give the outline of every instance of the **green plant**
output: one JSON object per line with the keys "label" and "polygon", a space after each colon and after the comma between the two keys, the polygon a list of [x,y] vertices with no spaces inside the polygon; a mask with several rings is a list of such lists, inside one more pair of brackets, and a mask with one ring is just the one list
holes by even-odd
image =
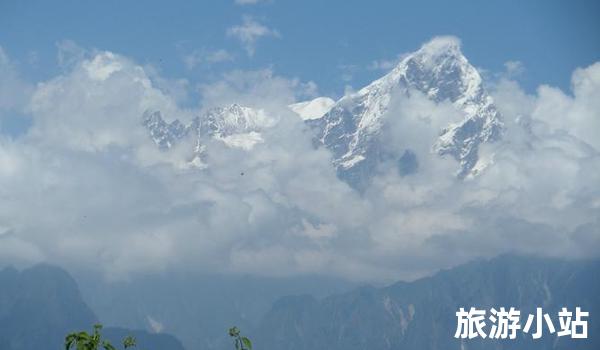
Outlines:
{"label": "green plant", "polygon": [[237,327],[233,327],[229,329],[229,336],[233,338],[234,338],[235,344],[235,349],[238,350],[252,350],[252,343],[247,337],[241,336],[240,331]]}
{"label": "green plant", "polygon": [[[73,347],[74,350],[96,350],[100,349],[109,350],[117,350],[108,340],[103,340],[101,333],[102,325],[96,324],[91,334],[84,331],[71,333],[66,336],[65,341],[65,350],[69,350]],[[131,348],[136,346],[135,338],[128,336],[123,341],[124,350],[125,349]]]}

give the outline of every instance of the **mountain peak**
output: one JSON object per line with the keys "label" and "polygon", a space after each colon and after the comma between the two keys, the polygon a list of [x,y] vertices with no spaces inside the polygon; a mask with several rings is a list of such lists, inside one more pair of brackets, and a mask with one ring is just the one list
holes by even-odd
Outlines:
{"label": "mountain peak", "polygon": [[[418,92],[435,103],[450,103],[461,116],[442,126],[438,123],[435,132],[438,136],[431,139],[431,151],[441,156],[448,155],[458,161],[457,174],[459,178],[477,175],[486,165],[479,161],[478,150],[481,143],[493,142],[501,137],[503,129],[502,118],[495,106],[492,97],[485,91],[481,75],[462,53],[460,40],[452,36],[440,36],[432,39],[414,52],[405,56],[399,64],[387,74],[354,93],[345,96],[336,102],[324,97],[288,106],[317,130],[317,141],[331,150],[334,158],[333,163],[341,177],[354,187],[361,188],[368,184],[381,159],[385,159],[388,164],[397,163],[399,174],[406,174],[406,169],[416,172],[415,164],[420,164],[412,149],[395,149],[385,144],[384,133],[391,119],[398,117],[397,113],[390,113],[393,99],[400,95],[410,97],[413,92]],[[196,153],[200,153],[203,138],[210,137],[220,140],[233,147],[251,149],[254,144],[262,142],[261,132],[277,124],[278,118],[269,115],[263,110],[233,104],[223,107],[211,108],[187,126],[176,120],[167,124],[158,112],[147,114],[143,121],[153,139],[161,148],[166,149],[189,134],[198,139]]]}
{"label": "mountain peak", "polygon": [[386,75],[388,77],[394,77],[398,78],[404,74],[409,66],[414,65],[418,65],[423,70],[440,70],[441,67],[446,65],[468,65],[468,61],[461,51],[461,40],[453,36],[438,36],[425,43],[416,51],[405,55],[403,59],[399,62],[393,70]]}
{"label": "mountain peak", "polygon": [[440,136],[437,140],[432,140],[432,150],[440,155],[450,155],[460,163],[457,173],[460,178],[473,174],[478,158],[478,144],[495,141],[501,134],[503,126],[501,117],[483,86],[483,81],[477,69],[471,65],[460,50],[461,44],[458,38],[450,36],[434,37],[418,50],[405,56],[392,71],[356,92],[341,99],[321,118],[312,122],[319,131],[319,141],[333,151],[335,164],[339,174],[350,183],[359,187],[365,186],[377,165],[377,159],[390,159],[404,153],[400,149],[398,155],[383,154],[385,146],[381,142],[380,135],[390,116],[388,110],[393,96],[399,93],[409,96],[411,91],[418,91],[436,103],[449,101],[464,118],[438,131]]}
{"label": "mountain peak", "polygon": [[[461,52],[461,40],[453,36],[438,36],[423,44],[420,49],[405,56],[390,72],[358,91],[357,95],[388,95],[399,86],[416,89],[426,94],[437,102],[448,99],[459,104],[467,99],[477,97],[482,91],[482,78]],[[462,101],[457,101],[462,97]]]}

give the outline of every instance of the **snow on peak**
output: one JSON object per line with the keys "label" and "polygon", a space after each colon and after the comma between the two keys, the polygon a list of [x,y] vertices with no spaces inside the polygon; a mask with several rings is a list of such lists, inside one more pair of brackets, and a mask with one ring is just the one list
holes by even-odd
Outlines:
{"label": "snow on peak", "polygon": [[289,105],[289,108],[300,116],[304,120],[309,120],[318,119],[322,117],[330,110],[335,103],[333,99],[326,97],[318,97],[312,100],[301,102]]}
{"label": "snow on peak", "polygon": [[226,107],[219,107],[211,109],[199,120],[205,132],[216,135],[223,136],[227,136],[233,134],[256,131],[273,126],[277,120],[267,115],[264,110],[241,106],[236,103]]}
{"label": "snow on peak", "polygon": [[206,166],[203,160],[206,142],[210,139],[218,140],[230,147],[249,151],[256,145],[264,141],[260,132],[274,125],[278,121],[271,117],[262,109],[255,109],[234,104],[228,106],[209,109],[207,112],[193,119],[189,124],[185,124],[176,119],[169,123],[165,121],[159,111],[146,111],[142,118],[142,124],[147,130],[150,137],[159,148],[163,150],[169,149],[188,137],[193,138],[196,145],[195,149],[191,151],[189,166],[202,167]]}
{"label": "snow on peak", "polygon": [[322,118],[312,122],[319,131],[319,140],[333,151],[336,165],[341,173],[349,172],[349,177],[363,176],[368,173],[378,155],[372,153],[381,148],[378,144],[378,136],[388,117],[388,108],[395,93],[403,93],[408,95],[410,90],[418,90],[434,102],[450,101],[461,113],[464,119],[439,131],[440,135],[439,140],[432,140],[432,149],[441,155],[450,154],[460,162],[461,168],[458,175],[465,177],[477,162],[478,145],[483,142],[493,141],[500,136],[503,124],[490,96],[485,92],[480,74],[468,61],[460,49],[460,39],[450,36],[434,38],[416,51],[405,56],[390,72],[358,91],[343,97]]}
{"label": "snow on peak", "polygon": [[[441,36],[432,39],[414,52],[404,56],[397,66],[385,75],[356,92],[347,95],[336,102],[326,97],[319,97],[312,100],[293,104],[288,107],[317,130],[318,140],[332,151],[335,165],[340,176],[359,186],[368,178],[380,159],[403,161],[403,153],[389,154],[380,136],[389,120],[396,115],[388,112],[393,97],[399,94],[409,96],[411,91],[417,91],[436,103],[447,101],[462,115],[462,120],[454,120],[440,130],[435,130],[438,136],[431,139],[431,150],[440,155],[449,155],[457,160],[460,165],[457,174],[462,178],[476,175],[487,160],[478,158],[479,144],[494,141],[501,137],[503,129],[502,119],[494,104],[492,97],[485,91],[481,76],[462,53],[460,39],[450,36]],[[190,135],[196,139],[198,145],[203,145],[207,137],[219,140],[231,147],[250,150],[257,144],[264,142],[261,132],[277,123],[277,119],[261,110],[233,104],[225,107],[213,108],[186,125],[176,121],[167,124],[159,114],[146,114],[144,123],[155,142],[162,148],[169,148],[177,141]],[[113,68],[106,68],[99,62],[97,66],[109,76]]]}

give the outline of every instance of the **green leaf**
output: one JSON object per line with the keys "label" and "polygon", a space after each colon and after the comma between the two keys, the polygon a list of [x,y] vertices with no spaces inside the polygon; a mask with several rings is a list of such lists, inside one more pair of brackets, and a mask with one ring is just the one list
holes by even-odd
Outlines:
{"label": "green leaf", "polygon": [[66,336],[65,341],[65,350],[69,350],[75,341],[76,339],[76,334],[70,334]]}
{"label": "green leaf", "polygon": [[250,340],[246,337],[242,337],[241,339],[245,348],[248,350],[252,350],[252,344]]}
{"label": "green leaf", "polygon": [[103,340],[102,347],[106,350],[116,350],[116,348],[109,342],[105,340],[104,342]]}
{"label": "green leaf", "polygon": [[135,347],[136,345],[136,339],[133,337],[129,336],[125,338],[123,342],[124,348],[127,349],[131,347]]}

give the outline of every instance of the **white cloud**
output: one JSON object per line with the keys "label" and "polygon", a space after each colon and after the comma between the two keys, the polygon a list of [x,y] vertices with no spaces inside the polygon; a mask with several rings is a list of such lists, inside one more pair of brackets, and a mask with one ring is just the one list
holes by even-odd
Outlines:
{"label": "white cloud", "polygon": [[573,96],[569,96],[556,88],[545,86],[541,86],[538,91],[540,100],[532,114],[533,117],[548,123],[549,128],[554,131],[565,130],[593,146],[596,150],[600,150],[600,139],[597,134],[600,129],[600,100],[597,95],[600,88],[600,62],[583,69],[577,69],[572,76],[572,84]]}
{"label": "white cloud", "polygon": [[108,52],[101,52],[89,59],[82,59],[66,74],[40,84],[34,93],[29,107],[34,119],[34,123],[29,133],[30,137],[54,147],[59,145],[73,149],[100,150],[115,146],[127,147],[133,139],[145,138],[144,132],[138,122],[139,117],[147,108],[166,108],[170,110],[176,109],[174,101],[155,88],[142,67],[121,56]]}
{"label": "white cloud", "polygon": [[[204,107],[209,108],[227,105],[237,103],[246,106],[257,108],[264,108],[264,106],[273,106],[282,107],[295,102],[296,98],[302,98],[311,97],[316,94],[317,86],[313,81],[303,82],[296,78],[290,79],[275,75],[271,69],[262,69],[254,71],[247,71],[235,70],[228,73],[224,74],[221,80],[213,83],[200,86],[200,91],[202,95]],[[273,96],[278,96],[274,100]]]}
{"label": "white cloud", "polygon": [[[363,280],[388,280],[414,277],[477,257],[511,251],[562,256],[597,256],[599,249],[600,163],[598,138],[599,63],[574,72],[572,95],[545,85],[534,94],[526,94],[515,81],[502,80],[492,92],[508,126],[504,141],[484,147],[479,154],[493,162],[479,177],[464,181],[454,178],[455,160],[435,155],[429,150],[441,127],[462,117],[449,102],[436,104],[418,93],[395,97],[390,105],[390,123],[384,130],[385,145],[394,153],[409,149],[417,156],[418,172],[401,177],[394,162],[383,162],[370,188],[360,195],[336,177],[328,150],[312,148],[310,131],[287,106],[300,96],[316,89],[313,83],[277,76],[272,70],[232,71],[213,83],[201,86],[202,109],[234,102],[262,109],[273,120],[259,130],[261,140],[250,151],[228,147],[220,140],[205,140],[208,169],[182,168],[194,146],[189,139],[167,151],[158,150],[139,123],[145,109],[160,109],[166,118],[187,120],[199,111],[181,108],[171,90],[162,88],[158,74],[116,53],[98,52],[75,60],[61,75],[37,85],[30,102],[25,102],[34,119],[28,134],[17,139],[0,138],[0,262],[30,263],[38,260],[102,270],[115,279],[131,273],[193,266],[202,271],[230,271],[277,275],[318,272]],[[14,70],[4,70],[0,78],[10,77]]]}
{"label": "white cloud", "polygon": [[[118,277],[133,271],[153,270],[190,263],[203,269],[230,268],[238,247],[250,252],[254,243],[264,238],[273,241],[272,247],[289,250],[298,239],[309,245],[313,235],[298,236],[298,227],[303,227],[301,218],[307,216],[318,228],[319,222],[340,221],[344,217],[335,209],[339,200],[349,204],[348,212],[355,210],[357,197],[349,187],[336,178],[327,151],[312,152],[310,137],[299,120],[286,106],[295,100],[296,89],[301,94],[314,85],[275,76],[269,71],[231,73],[222,81],[204,89],[204,100],[208,105],[234,100],[261,103],[267,112],[278,117],[278,124],[260,135],[264,142],[254,147],[251,156],[243,150],[231,149],[216,141],[207,143],[211,171],[183,169],[176,164],[188,155],[194,146],[186,143],[162,153],[152,144],[141,124],[141,116],[146,109],[159,109],[168,117],[185,117],[188,112],[177,107],[173,99],[157,88],[144,68],[117,54],[101,51],[87,59],[82,59],[62,75],[38,85],[30,105],[33,117],[33,125],[26,136],[17,140],[0,139],[0,197],[19,199],[0,202],[0,226],[13,233],[0,236],[1,246],[11,246],[15,254],[2,255],[2,261],[48,261],[70,266],[101,266],[109,276]],[[303,187],[308,181],[315,184],[314,190],[308,191]],[[246,270],[256,271],[257,265],[249,265]],[[326,193],[325,189],[335,191],[336,197]]]}
{"label": "white cloud", "polygon": [[256,50],[256,46],[257,42],[260,38],[267,37],[280,38],[281,36],[277,30],[268,27],[262,24],[251,16],[245,15],[242,20],[242,24],[231,27],[227,30],[226,34],[239,40],[249,56],[253,56]]}
{"label": "white cloud", "polygon": [[517,77],[521,76],[524,72],[525,68],[522,62],[518,61],[508,61],[504,63],[504,64],[506,71],[506,75],[511,78]]}

